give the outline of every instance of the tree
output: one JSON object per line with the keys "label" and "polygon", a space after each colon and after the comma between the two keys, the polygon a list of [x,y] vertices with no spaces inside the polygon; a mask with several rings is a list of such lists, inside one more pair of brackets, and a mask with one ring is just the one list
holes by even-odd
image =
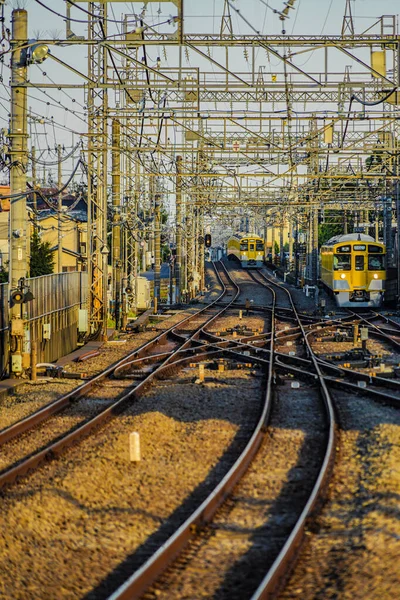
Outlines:
{"label": "tree", "polygon": [[30,269],[30,277],[36,277],[53,273],[54,265],[54,260],[53,253],[50,247],[50,243],[46,242],[42,243],[37,232],[34,232],[31,238],[31,246]]}
{"label": "tree", "polygon": [[0,283],[7,283],[8,281],[9,274],[7,270],[2,266],[0,268]]}

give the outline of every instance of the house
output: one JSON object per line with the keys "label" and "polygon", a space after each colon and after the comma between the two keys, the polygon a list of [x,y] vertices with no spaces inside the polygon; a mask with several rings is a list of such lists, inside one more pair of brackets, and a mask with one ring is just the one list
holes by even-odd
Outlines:
{"label": "house", "polygon": [[[87,203],[83,196],[67,193],[62,196],[62,213],[60,221],[61,227],[62,253],[62,271],[86,270],[87,258]],[[36,193],[35,203],[32,193],[27,196],[27,220],[30,225],[27,229],[27,235],[28,241],[33,231],[37,228],[41,241],[49,243],[54,255],[54,273],[58,268],[58,232],[59,222],[57,210],[58,198],[56,188],[40,188]],[[9,258],[9,233],[10,199],[0,199],[0,267],[7,269]],[[0,197],[10,195],[10,187],[6,185],[0,185]],[[35,204],[36,214],[33,209]],[[28,249],[27,247],[29,261],[29,246]]]}
{"label": "house", "polygon": [[87,204],[83,197],[67,194],[62,196],[62,212],[60,220],[55,208],[59,199],[50,196],[51,190],[41,190],[43,195],[49,194],[45,201],[40,196],[37,200],[37,214],[36,221],[32,228],[36,227],[42,242],[49,242],[54,258],[54,273],[58,268],[58,244],[59,238],[58,231],[60,225],[61,231],[62,255],[62,271],[77,271],[86,270],[87,266]]}

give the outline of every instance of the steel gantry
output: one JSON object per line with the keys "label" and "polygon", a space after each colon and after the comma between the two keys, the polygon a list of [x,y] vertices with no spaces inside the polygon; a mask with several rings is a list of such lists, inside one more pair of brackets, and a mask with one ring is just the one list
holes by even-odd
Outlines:
{"label": "steel gantry", "polygon": [[[202,267],[204,230],[215,219],[230,215],[235,223],[251,222],[261,230],[265,225],[283,250],[282,227],[287,227],[292,233],[289,239],[289,255],[293,257],[295,232],[300,232],[308,253],[307,278],[313,281],[317,278],[318,215],[321,209],[364,211],[360,219],[379,212],[381,198],[392,198],[394,216],[398,191],[400,44],[394,16],[380,17],[366,32],[356,33],[357,23],[347,11],[341,35],[287,35],[237,34],[233,29],[229,3],[225,2],[219,32],[187,33],[184,29],[184,0],[173,0],[176,12],[167,21],[152,19],[146,8],[109,19],[108,6],[115,4],[124,12],[128,3],[119,0],[79,0],[67,4],[67,39],[42,40],[52,48],[51,58],[60,66],[59,82],[38,81],[24,76],[18,88],[72,89],[85,95],[88,129],[85,133],[87,158],[89,227],[88,264],[91,289],[89,304],[91,335],[106,335],[109,246],[107,239],[107,208],[111,203],[112,275],[113,307],[126,313],[125,287],[134,301],[136,276],[152,250],[156,271],[155,292],[158,296],[162,232],[162,210],[168,210],[174,230],[174,276],[178,303],[184,290],[191,296],[204,286]],[[71,31],[72,16],[78,5],[85,8],[87,36],[74,36]],[[88,68],[84,73],[79,65],[67,60],[70,48],[87,46]],[[166,0],[157,1],[158,15],[162,13]],[[68,81],[68,69],[80,81]],[[112,174],[107,171],[108,157],[112,157]],[[310,67],[301,66],[308,58]]]}

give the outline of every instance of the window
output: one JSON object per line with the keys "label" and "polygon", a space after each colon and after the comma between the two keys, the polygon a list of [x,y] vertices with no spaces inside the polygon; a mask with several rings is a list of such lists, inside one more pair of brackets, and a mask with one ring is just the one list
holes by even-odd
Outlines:
{"label": "window", "polygon": [[255,247],[254,243],[250,243],[250,251],[254,251],[254,247]]}
{"label": "window", "polygon": [[379,246],[375,245],[368,245],[368,252],[373,253],[377,253],[382,254],[383,252],[383,248]]}
{"label": "window", "polygon": [[382,255],[369,255],[368,258],[368,269],[371,270],[383,270],[385,269],[384,264],[384,256]]}
{"label": "window", "polygon": [[351,270],[351,257],[350,253],[345,255],[341,255],[341,256],[334,255],[334,260],[333,262],[334,270],[344,270],[348,271]]}
{"label": "window", "polygon": [[357,244],[359,245],[354,245],[353,248],[354,251],[364,251],[366,250],[366,246],[365,245],[361,245]]}
{"label": "window", "polygon": [[263,251],[264,249],[264,245],[262,240],[257,240],[256,243],[256,250],[259,251]]}
{"label": "window", "polygon": [[364,256],[355,256],[355,270],[358,271],[363,271],[364,269]]}
{"label": "window", "polygon": [[247,251],[248,249],[248,243],[246,240],[245,242],[241,242],[240,245],[240,250],[243,251]]}
{"label": "window", "polygon": [[351,252],[351,247],[348,245],[344,246],[340,246],[336,249],[336,253],[347,253]]}

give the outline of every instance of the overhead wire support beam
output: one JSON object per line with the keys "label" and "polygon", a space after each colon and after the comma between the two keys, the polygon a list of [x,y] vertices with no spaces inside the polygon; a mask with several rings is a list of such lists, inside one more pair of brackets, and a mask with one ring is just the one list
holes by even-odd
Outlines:
{"label": "overhead wire support beam", "polygon": [[190,48],[198,53],[217,66],[226,73],[230,75],[242,83],[247,87],[253,87],[253,85],[252,84],[247,82],[238,76],[233,72],[225,67],[220,63],[205,53],[200,50],[194,45],[187,42],[185,44],[186,47]]}

